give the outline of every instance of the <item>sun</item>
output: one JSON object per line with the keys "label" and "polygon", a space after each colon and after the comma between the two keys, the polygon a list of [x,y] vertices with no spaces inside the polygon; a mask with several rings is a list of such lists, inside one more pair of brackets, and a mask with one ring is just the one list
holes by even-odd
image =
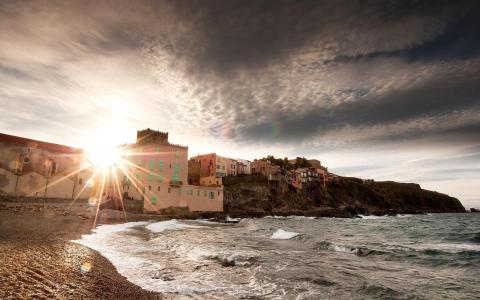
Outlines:
{"label": "sun", "polygon": [[115,167],[119,164],[122,158],[122,153],[121,149],[117,146],[112,145],[104,143],[105,142],[99,139],[97,143],[89,149],[87,149],[87,157],[91,164],[99,168]]}
{"label": "sun", "polygon": [[120,145],[122,142],[122,137],[119,136],[120,129],[113,124],[103,124],[103,125],[90,132],[85,140],[83,148],[85,149],[88,161],[95,167],[103,169],[108,168],[116,167],[121,163],[123,155],[124,155],[122,147]]}

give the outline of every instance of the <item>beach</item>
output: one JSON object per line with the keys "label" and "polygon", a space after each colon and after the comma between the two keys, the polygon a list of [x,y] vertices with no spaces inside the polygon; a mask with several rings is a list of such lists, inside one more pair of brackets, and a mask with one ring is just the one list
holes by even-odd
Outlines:
{"label": "beach", "polygon": [[71,240],[80,238],[82,234],[88,234],[93,227],[94,219],[70,212],[58,206],[34,204],[25,205],[0,203],[0,299],[16,299],[37,298],[60,299],[85,298],[92,299],[96,298],[109,299],[163,299],[162,294],[146,291],[128,281],[116,271],[115,267],[105,258],[97,252],[87,247],[71,242]]}

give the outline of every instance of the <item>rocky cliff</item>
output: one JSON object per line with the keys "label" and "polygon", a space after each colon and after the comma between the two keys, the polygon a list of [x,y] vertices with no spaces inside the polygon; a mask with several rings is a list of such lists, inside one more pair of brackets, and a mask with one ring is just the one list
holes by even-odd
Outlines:
{"label": "rocky cliff", "polygon": [[408,183],[365,181],[357,178],[345,177],[339,177],[322,188],[319,184],[312,183],[299,191],[284,182],[273,182],[260,175],[243,175],[245,176],[224,177],[224,211],[232,216],[288,215],[293,214],[299,215],[318,216],[350,217],[360,214],[366,215],[370,214],[375,215],[417,213],[466,212],[464,208],[458,199],[439,193],[422,189],[418,184]]}

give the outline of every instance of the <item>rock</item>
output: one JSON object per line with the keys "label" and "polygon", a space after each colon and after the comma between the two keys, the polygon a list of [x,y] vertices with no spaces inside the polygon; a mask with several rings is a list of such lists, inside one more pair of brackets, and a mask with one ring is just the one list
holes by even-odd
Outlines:
{"label": "rock", "polygon": [[328,183],[325,188],[315,183],[309,184],[304,188],[298,190],[281,181],[273,187],[266,178],[257,174],[240,176],[224,179],[224,207],[225,211],[222,215],[233,215],[237,217],[262,217],[268,215],[303,215],[323,217],[354,217],[358,215],[386,215],[455,212],[466,212],[464,208],[458,199],[436,192],[425,190],[415,183],[401,183],[389,181],[381,182],[370,182],[365,185],[361,179],[348,177],[340,177],[334,182]]}

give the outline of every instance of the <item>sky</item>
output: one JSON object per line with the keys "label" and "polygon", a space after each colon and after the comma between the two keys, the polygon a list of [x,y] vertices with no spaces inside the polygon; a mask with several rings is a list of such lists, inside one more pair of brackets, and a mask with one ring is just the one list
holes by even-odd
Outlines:
{"label": "sky", "polygon": [[334,173],[347,176],[420,183],[423,188],[434,190],[459,198],[466,207],[480,207],[480,17],[480,1],[254,1],[250,0],[222,1],[7,1],[0,1],[0,132],[74,146],[83,146],[92,134],[119,143],[134,142],[137,129],[150,128],[169,132],[171,142],[188,145],[190,155],[211,152],[230,157],[252,159],[270,154],[282,157],[304,156],[318,159]]}

